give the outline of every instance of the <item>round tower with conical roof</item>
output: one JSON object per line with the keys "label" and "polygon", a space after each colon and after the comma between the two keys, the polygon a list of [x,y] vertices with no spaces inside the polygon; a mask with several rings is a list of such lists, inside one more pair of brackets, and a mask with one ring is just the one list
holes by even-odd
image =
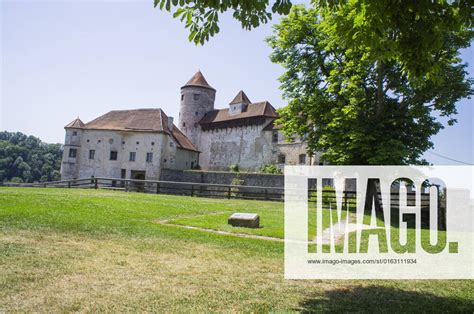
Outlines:
{"label": "round tower with conical roof", "polygon": [[199,137],[201,130],[199,126],[199,122],[207,112],[214,110],[214,105],[216,90],[208,84],[202,73],[199,70],[185,85],[181,87],[181,98],[179,118],[179,128],[199,149]]}

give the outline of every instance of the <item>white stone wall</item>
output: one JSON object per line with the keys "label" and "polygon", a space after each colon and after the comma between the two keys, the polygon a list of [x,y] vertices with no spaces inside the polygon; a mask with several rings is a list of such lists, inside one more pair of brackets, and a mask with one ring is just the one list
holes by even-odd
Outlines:
{"label": "white stone wall", "polygon": [[[298,141],[293,143],[279,142],[276,146],[279,153],[285,155],[285,165],[318,165],[319,159],[320,154],[314,154],[311,157],[307,152],[307,145],[303,142]],[[300,162],[300,155],[305,155],[305,162],[303,163]],[[283,164],[279,164],[280,167],[284,166]]]}
{"label": "white stone wall", "polygon": [[230,165],[238,164],[240,169],[245,170],[258,170],[264,165],[274,163],[277,153],[272,144],[272,131],[264,132],[262,130],[265,125],[257,125],[202,131],[200,138],[199,147],[201,151],[200,158],[200,165],[202,169],[209,170],[228,170]]}
{"label": "white stone wall", "polygon": [[[78,173],[79,169],[78,167],[78,163],[80,156],[80,151],[82,135],[83,131],[78,129],[66,129],[65,142],[62,161],[61,168],[60,173],[61,171],[61,177],[64,178],[70,179],[74,178],[78,178]],[[77,153],[76,158],[69,157],[70,149],[77,149]]]}
{"label": "white stone wall", "polygon": [[194,151],[185,150],[185,149],[178,148],[177,144],[171,137],[167,136],[165,139],[163,149],[163,161],[162,165],[163,169],[172,169],[181,170],[192,169],[192,167],[197,165],[199,160],[199,153]]}
{"label": "white stone wall", "polygon": [[[198,153],[178,148],[176,143],[168,134],[162,133],[127,132],[96,130],[77,130],[78,136],[72,136],[73,129],[67,129],[61,172],[62,180],[77,178],[100,177],[121,178],[122,169],[126,169],[126,178],[130,178],[131,171],[145,171],[146,175],[145,179],[152,180],[159,180],[162,168],[180,170],[189,169],[198,162]],[[69,148],[77,148],[77,158],[69,158]],[[117,151],[117,160],[110,160],[110,151]],[[154,153],[152,162],[146,162],[147,153]],[[89,158],[89,150],[95,150],[94,160]],[[135,152],[135,161],[130,161],[130,152]]]}
{"label": "white stone wall", "polygon": [[[167,135],[162,133],[122,132],[95,130],[82,130],[82,134],[75,163],[77,170],[75,174],[70,171],[62,170],[62,179],[80,178],[84,178],[93,176],[98,177],[109,177],[120,178],[122,169],[126,169],[126,178],[130,178],[130,174],[131,170],[146,171],[146,179],[159,179],[162,160],[163,143]],[[75,162],[67,158],[68,154],[67,148],[65,151],[63,161],[63,167],[69,163]],[[117,160],[110,160],[110,151],[117,151]],[[146,158],[147,152],[153,153],[153,161],[147,163]],[[135,161],[129,161],[130,152],[135,152],[136,156]],[[95,154],[94,159],[89,159],[89,150],[95,150]]]}
{"label": "white stone wall", "polygon": [[[241,170],[254,171],[258,171],[265,165],[275,164],[281,168],[285,165],[300,165],[300,155],[306,155],[304,165],[319,164],[319,157],[318,153],[311,157],[307,154],[307,146],[304,142],[298,141],[291,143],[286,142],[283,135],[279,133],[279,142],[273,142],[273,131],[263,131],[263,127],[267,124],[203,131],[202,130],[199,140],[199,147],[201,151],[200,158],[200,165],[203,170],[229,170],[230,165],[237,164]],[[285,154],[285,164],[279,163],[279,155]]]}

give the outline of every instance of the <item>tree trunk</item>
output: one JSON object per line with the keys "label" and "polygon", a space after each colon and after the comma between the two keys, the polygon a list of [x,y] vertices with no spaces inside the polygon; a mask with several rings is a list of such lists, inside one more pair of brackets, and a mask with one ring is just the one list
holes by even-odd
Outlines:
{"label": "tree trunk", "polygon": [[385,68],[385,64],[381,61],[378,61],[377,70],[377,100],[376,117],[379,118],[382,116],[384,109],[384,98],[383,81]]}
{"label": "tree trunk", "polygon": [[374,204],[376,213],[381,213],[383,209],[379,197],[379,190],[377,186],[378,179],[368,179],[367,183],[367,187],[365,203],[364,212],[369,213],[371,212],[372,205]]}

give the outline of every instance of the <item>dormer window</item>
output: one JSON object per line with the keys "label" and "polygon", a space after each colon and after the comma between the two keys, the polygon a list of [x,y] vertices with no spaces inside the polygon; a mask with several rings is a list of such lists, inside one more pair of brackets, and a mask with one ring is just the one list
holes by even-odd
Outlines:
{"label": "dormer window", "polygon": [[229,104],[230,105],[229,110],[229,114],[232,115],[238,115],[247,110],[247,106],[252,103],[251,102],[248,98],[243,91],[240,91],[235,97]]}

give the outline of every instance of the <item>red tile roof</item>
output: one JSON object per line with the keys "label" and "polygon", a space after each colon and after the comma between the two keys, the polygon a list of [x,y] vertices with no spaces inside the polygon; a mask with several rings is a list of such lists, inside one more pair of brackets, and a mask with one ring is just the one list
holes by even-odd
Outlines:
{"label": "red tile roof", "polygon": [[65,128],[82,128],[84,127],[84,123],[79,119],[79,117],[77,118],[65,126]]}
{"label": "red tile roof", "polygon": [[246,104],[250,104],[251,102],[245,93],[241,90],[229,104],[238,104],[242,103]]}
{"label": "red tile roof", "polygon": [[179,148],[199,152],[199,151],[189,139],[174,125],[173,126],[173,131],[172,133],[173,137],[177,143]]}
{"label": "red tile roof", "polygon": [[111,111],[85,124],[86,129],[108,130],[129,131],[147,131],[162,132],[167,130],[164,120],[166,120],[167,125],[167,119],[164,119],[164,114],[161,109],[137,109],[135,110],[117,110]]}
{"label": "red tile roof", "polygon": [[178,148],[199,152],[198,150],[186,136],[173,124],[172,133],[168,125],[168,116],[160,109],[137,109],[135,110],[123,110],[111,111],[85,124],[82,128],[86,129],[99,130],[127,131],[146,132],[156,132],[165,133],[171,135],[177,143]]}
{"label": "red tile roof", "polygon": [[214,110],[209,112],[200,120],[199,124],[205,124],[219,122],[229,121],[248,118],[259,117],[278,118],[278,115],[274,107],[268,102],[264,100],[264,102],[255,103],[247,105],[247,109],[239,114],[229,115],[229,109]]}
{"label": "red tile roof", "polygon": [[182,87],[180,88],[191,86],[203,87],[215,90],[214,88],[210,86],[206,80],[201,72],[202,71],[197,71],[186,84]]}

